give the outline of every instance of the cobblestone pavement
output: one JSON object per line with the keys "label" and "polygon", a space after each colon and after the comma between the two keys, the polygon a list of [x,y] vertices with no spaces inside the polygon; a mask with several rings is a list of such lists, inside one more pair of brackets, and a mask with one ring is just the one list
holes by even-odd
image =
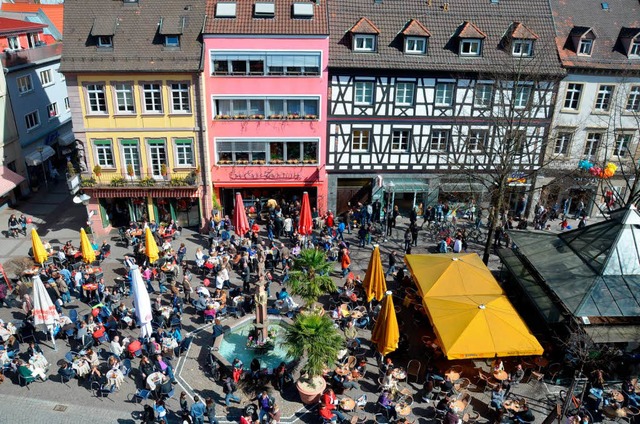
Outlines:
{"label": "cobblestone pavement", "polygon": [[[51,365],[50,380],[21,387],[8,378],[0,387],[0,423],[44,422],[59,423],[75,422],[110,423],[129,423],[134,421],[143,406],[128,401],[127,397],[135,391],[136,383],[133,379],[127,379],[120,390],[105,399],[95,398],[84,383],[73,380],[65,386],[56,375],[57,363],[70,348],[64,340],[57,340],[57,351],[40,333],[40,344]],[[191,396],[212,397],[217,403],[217,418],[222,422],[237,422],[241,409],[252,401],[252,393],[242,393],[242,402],[225,411],[221,386],[212,380],[206,366],[206,359],[212,340],[210,325],[204,325],[191,307],[187,307],[183,319],[183,332],[194,334],[194,341],[190,349],[174,364],[178,381],[175,398],[168,400],[169,422],[177,422],[178,395],[183,389]],[[4,223],[11,212],[23,213],[32,216],[42,238],[56,244],[69,240],[79,243],[78,231],[86,219],[84,207],[72,203],[63,186],[59,185],[48,192],[42,192],[21,204],[15,210],[7,209],[0,211],[0,223]],[[369,369],[358,390],[354,389],[348,395],[356,399],[362,393],[367,393],[369,404],[359,415],[374,419],[378,372],[369,341],[370,333],[360,329]],[[546,416],[552,403],[547,400],[560,390],[543,383],[517,386],[513,390],[515,394],[528,398],[539,423]],[[316,413],[309,410],[300,403],[295,388],[288,388],[281,394],[273,390],[283,412],[283,422],[317,422]],[[25,256],[30,246],[30,238],[4,239],[0,243],[0,261],[11,272],[11,262]],[[107,285],[113,284],[114,278],[124,274],[122,259],[127,250],[111,238],[112,254],[103,264]],[[356,234],[345,235],[352,247],[352,273],[365,275],[372,247],[357,247]],[[387,253],[392,250],[403,251],[403,230],[409,222],[401,218],[399,226],[388,240],[379,239],[385,268]],[[425,329],[418,323],[408,323],[404,331],[409,332],[412,345],[408,357],[397,362],[425,358],[418,336]],[[413,416],[422,421],[431,421],[434,410],[417,395],[419,384],[407,383],[414,394]],[[185,243],[188,249],[187,258],[192,260],[197,247],[206,245],[206,239],[196,232],[185,230],[176,243]],[[489,416],[487,410],[488,396],[472,386],[470,392],[473,398],[470,406],[483,417]],[[23,318],[19,308],[0,307],[0,316],[4,321]],[[421,233],[419,246],[412,253],[424,253],[436,244]],[[64,310],[76,309],[81,317],[90,310],[88,306],[75,298]],[[466,363],[465,368],[471,378],[474,366],[486,366],[484,361]],[[496,256],[492,256],[489,268],[498,269],[499,263]],[[333,276],[339,285],[344,284],[338,273],[339,263]],[[242,286],[234,272],[232,286]],[[276,283],[271,289],[273,295],[280,289]],[[233,318],[224,320],[224,325],[233,325]],[[137,336],[137,332],[124,331],[125,335]],[[471,250],[480,252],[480,246],[471,246]],[[133,360],[133,368],[137,370],[138,360]],[[203,277],[196,277],[194,288]],[[166,303],[170,297],[163,295]],[[393,283],[389,281],[390,288],[394,289]]]}

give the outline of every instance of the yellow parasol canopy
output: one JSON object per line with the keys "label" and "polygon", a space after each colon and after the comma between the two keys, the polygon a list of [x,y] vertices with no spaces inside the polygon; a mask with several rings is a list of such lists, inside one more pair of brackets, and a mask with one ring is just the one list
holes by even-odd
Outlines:
{"label": "yellow parasol canopy", "polygon": [[522,320],[506,296],[502,295],[470,295],[431,297],[423,297],[423,303],[427,311],[443,350],[448,359],[481,358],[516,356],[543,355],[543,348]]}
{"label": "yellow parasol canopy", "polygon": [[84,263],[90,264],[96,260],[95,253],[93,249],[84,228],[81,228],[80,233],[80,248],[82,255]]}
{"label": "yellow parasol canopy", "polygon": [[35,228],[32,228],[31,234],[33,255],[35,262],[36,262],[42,265],[48,258],[48,254],[45,249],[41,240]]}
{"label": "yellow parasol canopy", "polygon": [[374,245],[374,249],[371,256],[363,284],[368,302],[369,302],[374,298],[379,301],[382,300],[387,290],[386,283],[386,279],[382,265],[379,247],[378,245]]}
{"label": "yellow parasol canopy", "polygon": [[380,311],[374,328],[372,332],[371,341],[376,344],[378,350],[382,355],[386,355],[394,351],[398,348],[399,336],[399,329],[395,310],[390,290],[384,297],[382,303],[382,307]]}
{"label": "yellow parasol canopy", "polygon": [[151,231],[149,227],[146,227],[145,234],[145,254],[149,259],[149,263],[152,264],[158,260],[159,258],[158,248],[154,238]]}
{"label": "yellow parasol canopy", "polygon": [[405,260],[417,284],[420,294],[424,298],[428,297],[473,294],[487,294],[500,295],[504,293],[502,289],[496,282],[491,272],[476,253],[471,254],[440,254],[418,255],[406,255]]}

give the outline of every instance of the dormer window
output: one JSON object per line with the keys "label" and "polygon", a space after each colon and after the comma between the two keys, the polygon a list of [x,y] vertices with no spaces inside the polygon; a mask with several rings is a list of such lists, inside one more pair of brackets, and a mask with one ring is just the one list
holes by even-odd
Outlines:
{"label": "dormer window", "polygon": [[635,39],[637,40],[632,40],[631,45],[629,51],[629,56],[632,56],[637,58],[640,57],[640,40]]}
{"label": "dormer window", "polygon": [[482,44],[482,40],[478,39],[464,39],[466,40],[461,40],[460,45],[460,56],[480,56]]}
{"label": "dormer window", "polygon": [[349,31],[352,35],[353,51],[358,52],[376,52],[377,48],[377,37],[380,32],[374,24],[368,19],[366,17],[362,17]]}
{"label": "dormer window", "polygon": [[354,51],[369,52],[375,52],[376,46],[376,36],[368,34],[356,34],[354,37]]}
{"label": "dormer window", "polygon": [[533,40],[526,40],[514,39],[512,45],[512,52],[513,56],[529,57],[532,56],[533,50]]}
{"label": "dormer window", "polygon": [[170,48],[175,48],[180,47],[180,36],[183,32],[186,20],[185,17],[171,17],[169,18],[161,18],[159,25],[159,34],[164,37],[164,46]]}
{"label": "dormer window", "polygon": [[578,46],[578,52],[576,52],[580,55],[590,56],[592,53],[593,44],[593,40],[591,39],[581,39]]}
{"label": "dormer window", "polygon": [[112,36],[99,36],[98,39],[98,47],[108,48],[113,47],[113,43]]}
{"label": "dormer window", "polygon": [[164,43],[165,47],[179,47],[180,45],[179,41],[180,39],[178,35],[167,35],[166,34]]}
{"label": "dormer window", "polygon": [[473,57],[482,55],[482,44],[487,35],[471,22],[465,21],[458,30],[457,36],[459,40],[459,55],[462,56]]}
{"label": "dormer window", "polygon": [[430,33],[425,26],[416,19],[411,19],[406,25],[402,32],[404,39],[404,54],[426,54],[427,50],[427,44]]}

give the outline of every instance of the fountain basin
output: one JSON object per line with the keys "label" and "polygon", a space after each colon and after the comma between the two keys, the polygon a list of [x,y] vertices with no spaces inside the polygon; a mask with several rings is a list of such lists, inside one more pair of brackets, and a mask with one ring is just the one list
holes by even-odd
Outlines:
{"label": "fountain basin", "polygon": [[271,316],[268,317],[268,328],[270,332],[275,330],[275,338],[272,349],[261,349],[254,346],[247,346],[247,340],[250,332],[254,327],[255,315],[247,315],[228,329],[223,336],[217,338],[215,342],[211,353],[220,364],[230,369],[232,363],[235,358],[239,358],[247,368],[254,358],[259,358],[262,367],[271,370],[275,368],[282,362],[289,364],[294,359],[288,357],[284,346],[285,328],[291,324],[291,320],[285,317]]}

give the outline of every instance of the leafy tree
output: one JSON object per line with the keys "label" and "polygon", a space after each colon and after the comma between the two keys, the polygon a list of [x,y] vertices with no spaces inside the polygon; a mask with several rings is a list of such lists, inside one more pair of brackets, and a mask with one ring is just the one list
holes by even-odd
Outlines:
{"label": "leafy tree", "polygon": [[297,258],[294,259],[293,265],[289,275],[289,283],[292,294],[299,296],[303,299],[309,309],[317,300],[323,294],[336,292],[337,288],[333,280],[330,275],[334,264],[328,260],[324,252],[314,249],[304,249]]}

